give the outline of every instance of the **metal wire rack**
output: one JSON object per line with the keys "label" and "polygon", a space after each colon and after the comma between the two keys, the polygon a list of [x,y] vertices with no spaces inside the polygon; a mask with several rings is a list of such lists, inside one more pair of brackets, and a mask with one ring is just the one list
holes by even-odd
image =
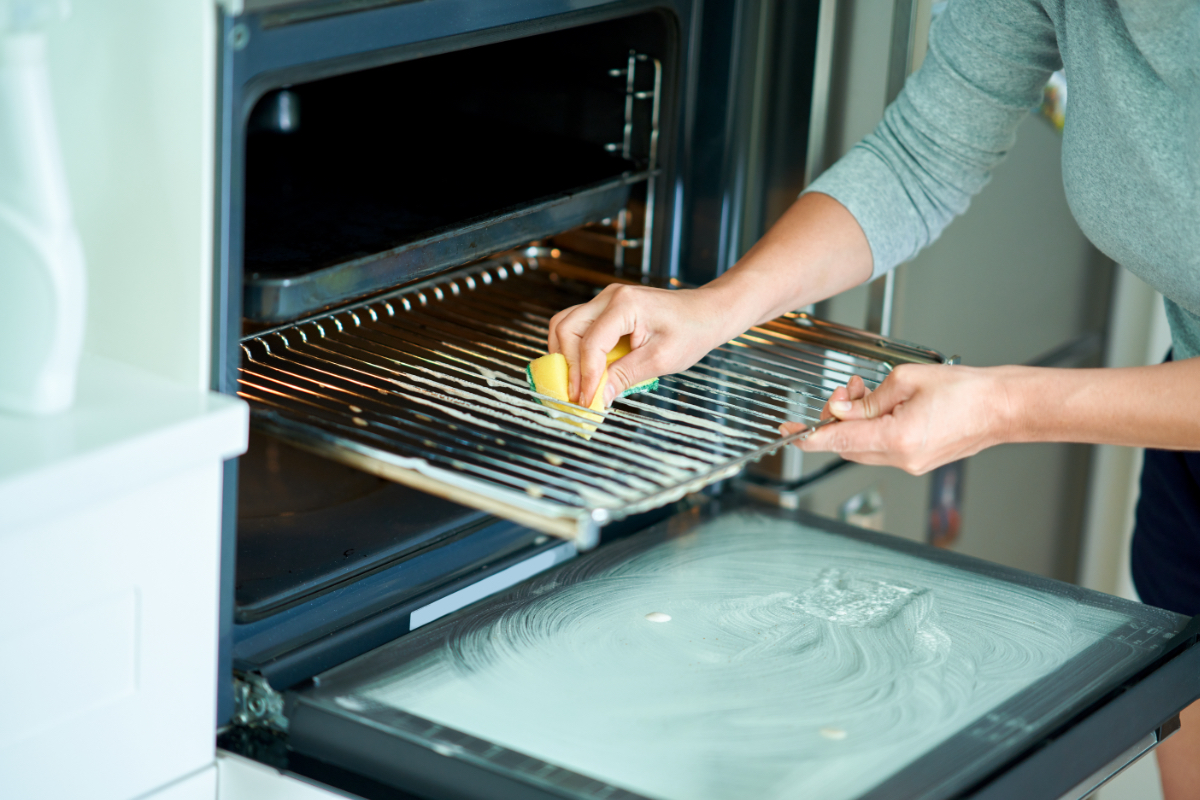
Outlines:
{"label": "metal wire rack", "polygon": [[387,295],[244,338],[239,394],[251,403],[254,426],[306,448],[373,473],[574,541],[584,550],[594,545],[604,523],[663,505],[737,473],[745,464],[794,440],[799,435],[781,436],[778,426],[787,420],[816,421],[829,394],[855,374],[874,388],[898,362],[943,362],[938,353],[795,314],[784,315],[717,348],[691,369],[663,378],[657,392],[618,399],[589,439],[570,420],[587,419],[542,405],[525,380],[525,364],[545,351],[548,319],[561,308],[588,300],[609,277],[582,271],[533,248],[453,272]]}

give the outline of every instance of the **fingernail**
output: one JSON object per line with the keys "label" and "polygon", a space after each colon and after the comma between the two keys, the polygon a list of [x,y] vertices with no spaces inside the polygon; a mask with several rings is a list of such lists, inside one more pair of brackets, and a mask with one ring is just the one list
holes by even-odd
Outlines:
{"label": "fingernail", "polygon": [[610,384],[605,386],[604,393],[604,407],[606,408],[610,406],[614,400],[617,393],[617,389],[615,385]]}
{"label": "fingernail", "polygon": [[836,414],[845,414],[850,412],[853,406],[852,402],[844,401],[834,401],[830,403],[830,411]]}

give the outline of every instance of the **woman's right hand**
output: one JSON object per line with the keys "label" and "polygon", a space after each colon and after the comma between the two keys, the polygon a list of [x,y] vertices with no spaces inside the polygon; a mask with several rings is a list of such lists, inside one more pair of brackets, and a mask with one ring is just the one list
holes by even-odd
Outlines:
{"label": "woman's right hand", "polygon": [[623,335],[630,334],[631,352],[609,366],[604,401],[606,406],[623,391],[642,381],[689,368],[711,350],[739,333],[756,320],[749,320],[743,328],[738,328],[729,308],[721,308],[720,292],[714,289],[671,290],[624,284],[611,284],[588,303],[567,308],[556,314],[550,321],[548,343],[550,353],[560,352],[566,357],[569,367],[569,394],[572,401],[587,406],[594,397],[605,369],[607,355]]}
{"label": "woman's right hand", "polygon": [[622,391],[644,380],[687,369],[712,349],[759,323],[865,282],[872,274],[872,251],[863,231],[851,213],[834,198],[813,191],[801,196],[736,265],[703,287],[691,290],[667,290],[627,284],[611,284],[590,302],[560,311],[549,323],[549,352],[561,352],[568,361],[570,399],[582,405],[590,405],[604,372],[607,354],[623,335],[630,334],[631,352],[610,365],[604,400],[606,405]]}

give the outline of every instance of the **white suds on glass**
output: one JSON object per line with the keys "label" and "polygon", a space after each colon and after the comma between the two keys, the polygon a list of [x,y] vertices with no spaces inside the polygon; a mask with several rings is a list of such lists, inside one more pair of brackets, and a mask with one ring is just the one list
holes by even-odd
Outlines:
{"label": "white suds on glass", "polygon": [[636,535],[531,581],[477,613],[449,619],[401,638],[385,677],[358,691],[362,696],[648,797],[717,800],[728,798],[856,798],[1125,622],[1125,615],[842,536],[762,517],[731,513],[683,535],[667,536],[648,547]]}

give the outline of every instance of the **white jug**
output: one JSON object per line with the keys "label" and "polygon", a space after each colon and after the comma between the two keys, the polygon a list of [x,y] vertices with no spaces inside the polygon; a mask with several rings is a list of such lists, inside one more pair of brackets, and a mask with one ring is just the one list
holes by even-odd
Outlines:
{"label": "white jug", "polygon": [[33,0],[0,0],[0,411],[45,415],[64,411],[72,405],[84,331],[86,296],[86,271],[79,237],[73,221],[52,107],[46,55],[46,37],[40,25],[62,14],[65,3]]}

